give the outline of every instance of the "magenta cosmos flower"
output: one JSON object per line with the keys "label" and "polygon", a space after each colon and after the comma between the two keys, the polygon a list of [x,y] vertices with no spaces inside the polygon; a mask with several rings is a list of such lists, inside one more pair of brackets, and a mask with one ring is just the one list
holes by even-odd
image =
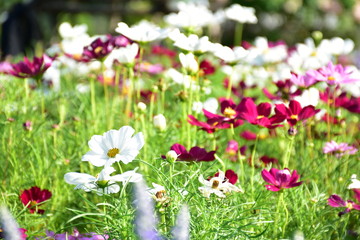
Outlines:
{"label": "magenta cosmos flower", "polygon": [[284,168],[286,169],[280,170],[275,168],[271,168],[270,172],[265,169],[261,172],[261,174],[264,180],[265,181],[272,185],[265,185],[266,189],[272,191],[279,191],[286,188],[291,188],[299,186],[303,183],[302,181],[298,182],[300,176],[298,175],[296,170],[294,170],[291,174],[289,170],[290,169]]}
{"label": "magenta cosmos flower", "polygon": [[201,148],[196,146],[191,148],[189,152],[187,152],[186,148],[182,145],[177,143],[173,145],[172,145],[170,149],[171,150],[175,151],[178,155],[177,161],[189,161],[187,162],[194,161],[198,162],[201,161],[211,161],[215,160],[215,151],[212,151],[208,152],[203,148]]}
{"label": "magenta cosmos flower", "polygon": [[298,96],[303,92],[299,89],[292,90],[294,85],[293,82],[288,79],[284,81],[277,81],[275,84],[277,88],[277,90],[275,93],[275,94],[270,93],[270,92],[267,88],[263,88],[262,90],[265,96],[269,98],[271,100],[287,100],[291,99],[296,96]]}
{"label": "magenta cosmos flower", "polygon": [[285,118],[284,116],[280,115],[276,115],[272,117],[269,117],[271,113],[271,109],[272,107],[270,103],[261,103],[257,106],[251,98],[244,98],[240,103],[237,109],[239,118],[246,120],[251,124],[260,126],[265,127],[270,129],[282,126],[283,125],[278,125],[276,124],[282,122]]}
{"label": "magenta cosmos flower", "polygon": [[358,151],[355,147],[351,146],[346,143],[339,143],[339,144],[334,141],[332,141],[326,143],[323,149],[323,153],[330,154],[335,154],[336,157],[340,157],[346,154],[352,155],[356,153]]}
{"label": "magenta cosmos flower", "polygon": [[[356,210],[360,210],[360,205],[358,204],[357,204],[351,200],[344,200],[339,196],[335,194],[333,195],[331,195],[328,200],[328,205],[332,206],[333,207],[345,207],[345,210],[341,212],[338,213],[339,218],[340,217],[345,214],[349,212],[354,209]],[[353,189],[355,195],[354,196],[358,203],[359,202],[360,204],[360,189]]]}
{"label": "magenta cosmos flower", "polygon": [[322,81],[326,82],[330,85],[336,85],[346,83],[350,83],[355,82],[360,80],[358,79],[354,79],[350,76],[352,72],[351,72],[350,68],[346,67],[344,67],[340,64],[335,65],[334,66],[332,62],[329,62],[328,65],[321,68],[317,70],[310,70],[306,72],[306,74],[309,78],[314,80],[315,81]]}
{"label": "magenta cosmos flower", "polygon": [[45,189],[43,190],[36,186],[35,186],[23,191],[20,196],[20,199],[23,204],[29,208],[31,214],[32,213],[36,212],[43,215],[44,211],[44,210],[38,208],[41,204],[43,202],[51,198],[52,194],[50,191]]}
{"label": "magenta cosmos flower", "polygon": [[321,110],[319,109],[315,109],[315,107],[311,105],[302,108],[299,102],[295,100],[291,100],[289,104],[289,107],[287,107],[283,104],[277,104],[275,108],[276,115],[282,116],[286,119],[290,126],[292,126],[296,125],[298,121],[302,121],[307,119],[313,116]]}
{"label": "magenta cosmos flower", "polygon": [[[224,182],[227,181],[232,184],[235,185],[238,180],[238,176],[233,170],[229,169],[227,171],[226,169],[225,175]],[[219,177],[220,173],[221,172],[217,172],[214,176],[215,177]]]}
{"label": "magenta cosmos flower", "polygon": [[15,64],[11,64],[6,67],[3,71],[5,74],[12,75],[19,78],[30,78],[41,79],[41,78],[43,74],[51,65],[54,59],[44,54],[40,57],[34,57],[32,61],[30,60],[26,57],[24,57],[24,61],[21,61]]}

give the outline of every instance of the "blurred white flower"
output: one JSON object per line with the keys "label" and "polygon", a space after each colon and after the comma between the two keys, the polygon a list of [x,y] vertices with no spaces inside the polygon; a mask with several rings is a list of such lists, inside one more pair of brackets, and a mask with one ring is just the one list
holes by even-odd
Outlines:
{"label": "blurred white flower", "polygon": [[180,12],[176,13],[171,13],[165,16],[164,19],[169,25],[181,28],[200,28],[207,25],[212,21],[213,15],[211,11],[205,6],[200,4],[189,3],[183,2],[179,2],[177,6]]}
{"label": "blurred white flower", "polygon": [[86,93],[90,92],[90,86],[88,84],[80,83],[78,84],[77,84],[75,88],[76,88],[76,90],[80,93]]}
{"label": "blurred white flower", "polygon": [[313,87],[306,90],[304,90],[300,96],[295,96],[294,99],[300,103],[302,107],[305,107],[309,105],[316,106],[318,103],[320,99],[319,90]]}
{"label": "blurred white flower", "polygon": [[166,128],[166,119],[164,115],[163,114],[159,114],[153,117],[153,121],[154,127],[159,129],[160,131],[164,131]]}
{"label": "blurred white flower", "polygon": [[360,189],[360,180],[357,179],[357,175],[355,174],[354,173],[351,177],[351,179],[352,183],[348,186],[348,189]]}
{"label": "blurred white flower", "polygon": [[165,38],[167,35],[169,30],[167,29],[162,29],[158,26],[145,20],[142,21],[136,25],[134,25],[130,28],[127,24],[123,22],[119,22],[117,28],[114,30],[132,40],[140,43],[144,43],[151,42]]}
{"label": "blurred white flower", "polygon": [[196,35],[195,34],[191,34],[188,36],[182,33],[177,29],[175,30],[174,30],[169,34],[169,38],[174,41],[174,46],[175,46],[184,50],[192,52],[195,54],[201,54],[210,51],[213,47],[213,43],[210,42],[208,37],[204,36],[200,38]]}
{"label": "blurred white flower", "polygon": [[104,61],[105,66],[109,68],[111,68],[114,62],[118,62],[124,64],[132,65],[134,62],[139,50],[139,46],[136,42],[131,44],[124,47],[112,50],[110,54],[108,55]]}
{"label": "blurred white flower", "polygon": [[236,63],[242,60],[244,60],[248,53],[243,47],[235,47],[232,49],[226,46],[224,46],[220,44],[213,44],[213,48],[212,51],[214,55],[227,63],[231,65]]}
{"label": "blurred white flower", "polygon": [[343,39],[339,37],[335,37],[331,39],[330,40],[330,49],[329,49],[333,55],[345,55],[351,53],[353,50],[355,45],[354,44],[353,40],[349,39]]}
{"label": "blurred white flower", "polygon": [[105,165],[105,167],[111,166],[115,162],[122,161],[125,165],[134,160],[134,158],[138,155],[139,151],[144,145],[144,138],[141,132],[133,136],[135,131],[132,127],[128,126],[124,126],[117,130],[111,130],[106,132],[102,135],[93,135],[88,144],[91,150],[82,157],[82,161],[88,161],[95,166],[99,167]]}
{"label": "blurred white flower", "polygon": [[219,176],[217,177],[213,177],[209,180],[205,180],[203,176],[201,175],[199,176],[199,180],[204,186],[198,188],[201,193],[204,197],[209,198],[212,193],[213,193],[219,197],[224,198],[226,197],[225,193],[228,193],[232,191],[239,192],[243,192],[243,190],[232,184],[226,179],[225,174],[225,173],[219,170]]}
{"label": "blurred white flower", "polygon": [[195,58],[194,54],[193,53],[183,54],[185,53],[180,53],[179,55],[179,59],[182,66],[188,73],[192,73],[193,74],[197,73],[199,69],[199,65]]}
{"label": "blurred white flower", "polygon": [[250,23],[254,24],[257,23],[257,18],[255,14],[255,9],[250,7],[244,7],[238,4],[232,4],[230,7],[225,9],[225,16],[229,19],[236,21],[240,23]]}
{"label": "blurred white flower", "polygon": [[191,88],[191,90],[198,90],[199,88],[199,86],[193,81],[191,76],[180,73],[180,72],[173,68],[169,68],[164,74],[165,77],[169,78],[179,85],[183,85],[184,87],[188,89]]}
{"label": "blurred white flower", "polygon": [[166,155],[166,159],[172,161],[170,162],[175,162],[177,160],[178,154],[173,150],[171,150],[167,152]]}
{"label": "blurred white flower", "polygon": [[260,66],[261,66],[268,63],[276,63],[281,62],[286,59],[288,55],[287,50],[287,46],[283,44],[279,44],[275,46],[269,46],[269,44],[268,40],[264,37],[257,37],[254,42],[254,45],[252,46],[248,49],[247,62],[248,62],[253,65]]}
{"label": "blurred white flower", "polygon": [[69,184],[77,185],[74,189],[81,189],[87,192],[94,191],[99,195],[114,193],[119,192],[120,188],[116,182],[138,182],[142,179],[142,175],[133,171],[129,171],[119,174],[112,176],[109,175],[116,171],[113,167],[106,167],[95,177],[89,174],[74,172],[66,173],[64,176],[65,181]]}
{"label": "blurred white flower", "polygon": [[76,38],[80,36],[87,35],[87,25],[85,24],[79,25],[75,25],[73,28],[70,23],[66,22],[62,22],[64,23],[61,23],[58,30],[61,37],[64,38]]}
{"label": "blurred white flower", "polygon": [[67,22],[63,22],[59,27],[59,33],[62,38],[60,45],[62,49],[65,53],[70,54],[76,57],[80,57],[83,51],[83,48],[91,43],[92,40],[86,32],[87,32],[87,26],[85,25],[77,25],[73,27]]}

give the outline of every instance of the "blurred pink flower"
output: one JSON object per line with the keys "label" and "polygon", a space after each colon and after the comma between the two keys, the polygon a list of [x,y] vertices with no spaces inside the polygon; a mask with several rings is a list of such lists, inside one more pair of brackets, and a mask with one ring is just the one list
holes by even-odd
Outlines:
{"label": "blurred pink flower", "polygon": [[[357,204],[351,200],[344,200],[339,196],[335,194],[334,194],[330,196],[328,200],[328,205],[334,207],[345,207],[345,210],[341,212],[338,213],[339,217],[349,212],[354,209],[356,210],[360,210],[360,205],[358,204]],[[359,203],[360,201],[360,189],[353,189],[355,195],[354,196]]]}
{"label": "blurred pink flower", "polygon": [[299,186],[303,183],[302,181],[298,182],[300,176],[298,175],[296,170],[294,170],[291,174],[289,170],[290,169],[284,168],[286,169],[280,170],[275,168],[271,168],[270,172],[265,169],[261,172],[261,174],[265,182],[272,184],[270,185],[265,185],[266,189],[272,191],[279,191],[286,188],[291,188]]}
{"label": "blurred pink flower", "polygon": [[340,157],[346,154],[352,155],[356,153],[358,151],[355,147],[351,146],[350,146],[346,143],[339,143],[339,144],[334,141],[332,141],[326,143],[323,149],[323,153],[326,153],[335,154],[336,157]]}

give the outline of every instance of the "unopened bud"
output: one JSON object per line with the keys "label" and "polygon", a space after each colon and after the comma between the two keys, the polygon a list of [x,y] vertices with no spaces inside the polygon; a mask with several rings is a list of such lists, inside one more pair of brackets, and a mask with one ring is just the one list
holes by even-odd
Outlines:
{"label": "unopened bud", "polygon": [[168,151],[166,155],[166,159],[170,161],[171,162],[175,162],[177,160],[178,154],[173,150],[169,150],[171,151]]}
{"label": "unopened bud", "polygon": [[147,107],[145,103],[141,102],[140,101],[137,105],[137,106],[140,111],[140,112],[144,113]]}
{"label": "unopened bud", "polygon": [[164,131],[166,128],[166,119],[163,114],[159,114],[153,117],[153,122],[154,126],[160,130],[160,131]]}
{"label": "unopened bud", "polygon": [[297,129],[294,127],[290,127],[288,131],[288,134],[291,136],[295,136],[297,133]]}

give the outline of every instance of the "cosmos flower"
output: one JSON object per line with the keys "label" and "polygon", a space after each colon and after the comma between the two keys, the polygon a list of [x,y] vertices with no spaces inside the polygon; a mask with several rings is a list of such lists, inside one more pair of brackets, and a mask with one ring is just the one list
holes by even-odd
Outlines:
{"label": "cosmos flower", "polygon": [[196,74],[199,70],[199,65],[195,58],[194,54],[193,53],[183,54],[185,53],[180,53],[179,55],[179,59],[183,68],[189,73],[192,74]]}
{"label": "cosmos flower", "polygon": [[210,42],[208,37],[206,36],[200,37],[200,38],[196,35],[195,34],[191,34],[188,36],[182,33],[180,33],[178,29],[176,30],[175,30],[169,34],[169,38],[174,41],[174,46],[175,46],[183,50],[191,52],[195,54],[196,55],[200,55],[206,52],[207,52],[211,51],[214,46],[214,44]]}
{"label": "cosmos flower", "polygon": [[263,88],[262,90],[266,97],[267,97],[271,100],[287,100],[291,99],[296,96],[298,96],[300,95],[302,91],[300,89],[296,89],[296,88],[292,82],[292,81],[288,79],[284,81],[281,81],[281,80],[274,83],[276,85],[277,89],[277,90],[274,94],[270,93],[270,92],[267,88]]}
{"label": "cosmos flower", "polygon": [[357,178],[356,174],[354,174],[351,176],[351,180],[352,182],[348,187],[348,189],[360,189],[360,182]]}
{"label": "cosmos flower", "polygon": [[[340,217],[345,214],[350,212],[350,211],[354,209],[356,210],[360,210],[360,205],[351,200],[344,200],[339,196],[335,194],[334,194],[330,196],[328,200],[328,205],[334,207],[345,207],[345,210],[341,212],[338,213],[339,218]],[[355,194],[354,196],[358,203],[360,203],[360,190],[358,189],[353,189],[354,194]]]}
{"label": "cosmos flower", "polygon": [[110,238],[106,235],[102,235],[94,233],[95,232],[85,233],[81,234],[77,229],[74,229],[72,233],[65,233],[57,234],[54,232],[50,231],[46,231],[46,237],[42,238],[37,238],[37,240],[45,239],[49,239],[48,237],[50,237],[50,239],[62,240],[106,240]]}
{"label": "cosmos flower", "polygon": [[310,70],[306,72],[306,75],[310,77],[314,80],[317,81],[321,81],[325,82],[329,85],[336,85],[355,82],[360,80],[360,79],[355,79],[351,78],[351,69],[345,66],[344,68],[341,64],[334,65],[332,62],[329,62],[328,65],[321,68],[317,70]]}
{"label": "cosmos flower", "polygon": [[253,24],[257,23],[258,20],[255,14],[255,10],[254,8],[241,6],[240,4],[232,4],[231,6],[226,9],[225,10],[225,14],[226,18],[236,21],[240,23],[249,23]]}
{"label": "cosmos flower", "polygon": [[100,60],[100,61],[104,60],[106,56],[110,54],[113,49],[115,48],[113,40],[111,35],[108,35],[100,37],[97,38],[92,42],[88,45],[83,48],[82,56],[80,58],[76,58],[76,55],[74,59],[83,62],[88,62],[92,60]]}
{"label": "cosmos flower", "polygon": [[286,119],[290,126],[294,126],[296,125],[298,121],[302,121],[307,119],[313,116],[321,110],[319,109],[315,109],[315,107],[310,105],[303,108],[298,101],[294,100],[290,100],[289,107],[287,107],[283,104],[276,104],[275,110],[276,114],[277,115],[282,116]]}
{"label": "cosmos flower", "polygon": [[125,23],[123,22],[119,22],[117,27],[115,31],[138,43],[146,43],[151,42],[162,39],[166,37],[167,37],[168,31],[167,29],[162,29],[158,26],[149,22],[144,20],[137,24],[130,27]]}
{"label": "cosmos flower", "polygon": [[[235,185],[238,180],[238,176],[233,170],[229,169],[225,171],[225,179],[230,183],[234,185]],[[214,176],[215,177],[219,177],[220,173],[221,172],[217,172]]]}
{"label": "cosmos flower", "polygon": [[54,59],[50,57],[45,54],[44,54],[40,57],[34,57],[32,61],[30,60],[26,57],[24,57],[24,61],[21,61],[15,64],[7,65],[5,66],[8,66],[2,70],[6,74],[12,75],[19,78],[28,78],[41,79],[42,76],[45,71],[51,66]]}
{"label": "cosmos flower", "polygon": [[108,55],[104,61],[105,67],[106,65],[110,69],[114,62],[117,62],[125,65],[132,66],[138,53],[139,49],[139,48],[138,44],[134,43],[133,43],[129,45],[128,46],[116,49],[115,49],[109,53],[111,54]]}
{"label": "cosmos flower", "polygon": [[275,191],[276,192],[286,188],[291,188],[299,186],[303,183],[302,181],[298,182],[300,176],[298,175],[296,170],[295,170],[291,173],[290,174],[290,170],[286,168],[282,170],[274,168],[271,168],[268,172],[265,168],[261,173],[263,180],[272,185],[265,185],[266,189],[271,191]]}
{"label": "cosmos flower", "polygon": [[203,176],[201,175],[199,176],[199,180],[204,186],[198,188],[201,193],[204,197],[209,198],[212,193],[213,193],[219,197],[224,198],[226,197],[225,193],[229,193],[233,191],[236,192],[242,192],[244,191],[240,188],[230,183],[228,179],[225,177],[225,173],[219,170],[219,174],[217,177],[213,177],[209,180],[205,180]]}
{"label": "cosmos flower", "polygon": [[240,103],[237,109],[239,118],[246,120],[250,123],[254,125],[257,125],[268,128],[275,128],[283,125],[277,125],[277,123],[283,122],[284,118],[285,117],[278,115],[274,116],[269,118],[269,117],[271,113],[271,109],[272,107],[270,103],[261,103],[257,106],[251,98],[244,98]]}
{"label": "cosmos flower", "polygon": [[142,179],[142,175],[133,171],[128,171],[121,174],[113,175],[115,176],[109,176],[116,170],[112,167],[106,167],[95,177],[89,174],[74,172],[66,173],[64,176],[65,181],[69,184],[77,185],[74,189],[81,189],[87,192],[94,191],[100,196],[104,194],[116,193],[120,191],[120,186],[115,182],[137,182]]}
{"label": "cosmos flower", "polygon": [[170,150],[171,150],[175,151],[178,156],[176,161],[197,161],[195,162],[204,161],[211,161],[215,160],[215,151],[212,151],[208,152],[203,148],[201,148],[196,146],[191,148],[188,152],[184,146],[180,144],[176,143],[171,146]]}
{"label": "cosmos flower", "polygon": [[82,161],[88,161],[95,166],[99,167],[105,165],[105,167],[110,166],[115,162],[119,162],[120,161],[126,164],[130,163],[138,155],[139,151],[144,145],[144,138],[141,132],[136,134],[132,136],[135,131],[132,127],[128,126],[124,126],[117,130],[111,130],[106,132],[102,135],[93,135],[88,144],[91,150],[82,157]]}
{"label": "cosmos flower", "polygon": [[41,203],[51,198],[52,194],[49,190],[45,189],[43,190],[36,186],[34,186],[29,189],[23,190],[19,197],[22,203],[29,208],[31,214],[37,212],[35,213],[43,214],[45,210],[37,208],[41,205]]}
{"label": "cosmos flower", "polygon": [[346,143],[339,143],[339,144],[332,140],[332,141],[326,143],[323,149],[323,152],[327,154],[329,153],[331,154],[335,154],[335,156],[339,158],[346,154],[351,155],[355,154],[358,150],[355,147],[351,146],[350,146]]}
{"label": "cosmos flower", "polygon": [[246,50],[242,47],[235,47],[232,49],[226,46],[222,46],[221,44],[214,44],[214,46],[212,52],[213,52],[215,56],[219,58],[225,62],[230,65],[233,65],[245,59],[245,58],[248,54],[247,50]]}

